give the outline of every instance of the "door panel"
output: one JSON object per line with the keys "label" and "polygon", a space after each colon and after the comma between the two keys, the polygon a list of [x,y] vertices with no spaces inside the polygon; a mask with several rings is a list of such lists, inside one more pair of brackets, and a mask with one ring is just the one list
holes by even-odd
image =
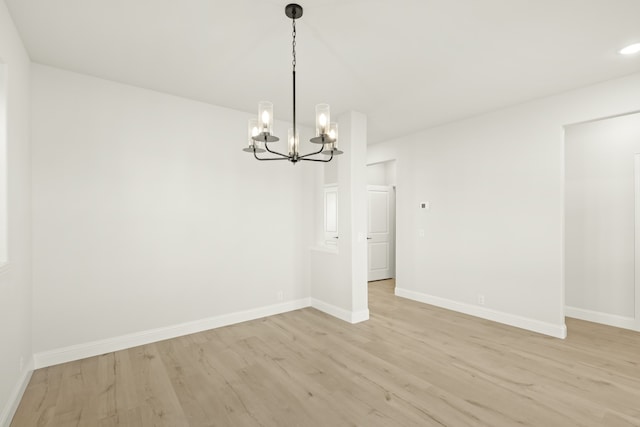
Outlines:
{"label": "door panel", "polygon": [[389,194],[387,191],[373,190],[369,190],[369,208],[370,212],[369,217],[369,233],[389,233]]}
{"label": "door panel", "polygon": [[389,265],[389,246],[388,242],[373,242],[369,244],[369,249],[371,265],[370,270],[384,270],[388,269]]}
{"label": "door panel", "polygon": [[336,246],[338,237],[338,187],[334,185],[332,186],[326,186],[324,190],[324,225],[325,245]]}
{"label": "door panel", "polygon": [[391,266],[391,225],[391,199],[392,187],[384,186],[368,186],[368,267],[368,281],[386,279],[392,277]]}

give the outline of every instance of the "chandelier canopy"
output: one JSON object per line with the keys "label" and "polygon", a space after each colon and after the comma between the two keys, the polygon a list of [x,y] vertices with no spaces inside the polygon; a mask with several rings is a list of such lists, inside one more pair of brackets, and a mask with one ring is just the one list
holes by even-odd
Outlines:
{"label": "chandelier canopy", "polygon": [[[292,19],[292,50],[293,114],[292,127],[288,131],[288,154],[277,152],[269,147],[269,144],[280,140],[273,133],[273,125],[274,121],[273,104],[267,101],[260,102],[258,108],[258,117],[249,120],[248,129],[248,146],[242,150],[254,154],[255,158],[260,161],[281,160],[288,160],[294,164],[300,161],[330,162],[337,155],[344,154],[338,148],[338,124],[330,121],[330,108],[328,104],[319,104],[315,106],[316,118],[316,136],[309,141],[321,146],[318,150],[304,155],[299,154],[299,134],[296,123],[296,19],[302,18],[303,8],[297,4],[288,4],[285,8],[286,16]],[[266,152],[276,155],[274,157],[261,157],[257,155]],[[315,155],[325,155],[330,157],[319,158]]]}

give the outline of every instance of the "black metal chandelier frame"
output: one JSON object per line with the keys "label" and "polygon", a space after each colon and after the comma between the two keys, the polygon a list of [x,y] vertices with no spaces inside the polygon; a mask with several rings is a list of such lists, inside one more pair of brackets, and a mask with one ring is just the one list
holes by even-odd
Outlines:
{"label": "black metal chandelier frame", "polygon": [[[272,111],[265,113],[259,106],[258,123],[262,118],[262,132],[259,127],[252,126],[251,119],[249,126],[249,146],[242,151],[252,152],[255,158],[260,161],[288,160],[294,164],[299,161],[330,162],[337,155],[344,154],[337,147],[337,123],[328,123],[329,115],[329,106],[325,104],[319,104],[316,108],[316,137],[310,139],[310,142],[320,145],[320,149],[311,153],[300,155],[298,151],[299,144],[296,121],[296,20],[302,17],[303,9],[300,5],[293,3],[285,6],[285,13],[292,21],[292,72],[293,94],[293,122],[289,137],[289,154],[281,153],[270,148],[269,143],[277,142],[280,138],[272,134],[270,130],[273,119]],[[265,151],[278,157],[259,157],[258,154],[266,152]],[[326,111],[323,123],[323,116],[317,116],[319,107]],[[328,155],[328,158],[312,158],[320,154]],[[264,144],[264,149],[260,148],[259,144]],[[318,125],[319,117],[321,125]]]}

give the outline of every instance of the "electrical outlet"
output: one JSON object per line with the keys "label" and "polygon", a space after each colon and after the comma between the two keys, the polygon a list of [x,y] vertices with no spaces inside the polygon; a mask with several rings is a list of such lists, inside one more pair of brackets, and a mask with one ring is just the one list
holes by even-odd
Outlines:
{"label": "electrical outlet", "polygon": [[482,294],[478,294],[477,297],[477,303],[480,305],[485,305],[485,296]]}
{"label": "electrical outlet", "polygon": [[284,292],[281,290],[277,292],[277,297],[278,301],[283,301],[284,299]]}
{"label": "electrical outlet", "polygon": [[419,229],[418,232],[418,236],[421,237],[425,237],[425,230],[423,229]]}

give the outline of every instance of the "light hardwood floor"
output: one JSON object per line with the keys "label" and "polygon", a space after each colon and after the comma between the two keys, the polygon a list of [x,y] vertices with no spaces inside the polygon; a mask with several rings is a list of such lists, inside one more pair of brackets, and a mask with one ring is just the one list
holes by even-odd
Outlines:
{"label": "light hardwood floor", "polygon": [[569,337],[564,341],[395,297],[392,280],[370,283],[371,320],[357,325],[350,325],[310,308],[38,370],[34,373],[11,427],[94,426],[425,426],[640,426],[640,334],[567,318]]}

